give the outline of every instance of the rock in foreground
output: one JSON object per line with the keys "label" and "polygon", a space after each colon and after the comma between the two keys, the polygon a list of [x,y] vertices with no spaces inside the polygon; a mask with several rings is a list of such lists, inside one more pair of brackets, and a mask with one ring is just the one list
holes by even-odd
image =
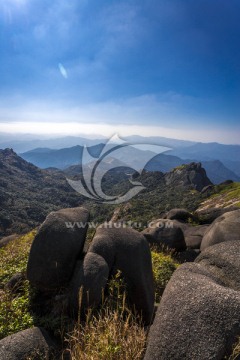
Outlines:
{"label": "rock in foreground", "polygon": [[54,355],[56,352],[56,345],[49,335],[46,330],[42,328],[35,327],[17,333],[0,340],[0,359],[3,360],[28,360],[26,359],[37,360],[42,359],[47,360],[54,359]]}
{"label": "rock in foreground", "polygon": [[[72,275],[77,257],[81,254],[85,241],[87,229],[87,224],[89,217],[88,211],[83,208],[79,207],[75,208],[63,209],[49,214],[44,222],[41,226],[33,242],[30,253],[27,269],[27,277],[32,285],[43,291],[48,290],[54,290],[68,283]],[[82,227],[66,225],[69,224],[74,224],[77,222],[82,225]]]}
{"label": "rock in foreground", "polygon": [[[180,360],[184,359],[189,360],[204,360],[202,359],[222,360],[225,356],[230,354],[240,332],[240,292],[230,287],[234,282],[234,277],[231,270],[225,272],[225,275],[228,279],[224,281],[224,276],[217,264],[227,264],[227,254],[225,257],[225,262],[217,258],[221,252],[221,248],[217,252],[217,247],[223,244],[212,246],[216,249],[215,267],[214,271],[211,271],[210,261],[214,254],[202,255],[198,263],[190,263],[180,266],[173,275],[165,290],[149,335],[147,349],[144,360]],[[231,260],[235,260],[235,265],[236,276],[240,277],[239,252],[239,247],[229,241],[228,246],[233,246],[231,253]],[[210,259],[207,264],[205,259]],[[233,254],[237,249],[237,254]]]}
{"label": "rock in foreground", "polygon": [[109,228],[98,228],[89,249],[89,253],[93,253],[102,257],[108,265],[111,274],[115,274],[119,269],[127,285],[127,289],[130,300],[134,307],[141,316],[144,323],[147,324],[151,323],[154,306],[154,290],[151,257],[149,246],[143,235],[136,231],[130,228],[113,227]]}
{"label": "rock in foreground", "polygon": [[201,252],[208,247],[222,242],[229,241],[240,240],[240,209],[234,211],[228,212],[223,215],[219,217],[213,222],[204,235],[201,245]]}

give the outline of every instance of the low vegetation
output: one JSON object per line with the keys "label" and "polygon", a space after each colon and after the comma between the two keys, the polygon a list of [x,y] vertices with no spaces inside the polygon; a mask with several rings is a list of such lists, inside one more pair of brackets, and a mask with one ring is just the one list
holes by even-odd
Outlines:
{"label": "low vegetation", "polygon": [[157,252],[156,250],[151,252],[152,256],[153,271],[155,286],[155,299],[156,303],[159,303],[164,289],[165,288],[173,273],[175,271],[179,264],[169,255],[162,252]]}
{"label": "low vegetation", "polygon": [[184,170],[182,169],[186,168],[186,164],[181,164],[183,165],[176,166],[174,169],[175,171],[178,170]]}
{"label": "low vegetation", "polygon": [[9,244],[0,250],[0,338],[31,327],[34,323],[33,318],[30,312],[30,287],[27,280],[22,281],[16,292],[12,292],[7,288],[7,284],[13,275],[20,273],[25,274],[29,251],[36,231],[33,231]]}
{"label": "low vegetation", "polygon": [[68,351],[64,351],[70,354],[71,360],[84,360],[88,359],[97,360],[132,360],[138,360],[142,359],[146,343],[146,333],[140,319],[131,311],[127,299],[127,292],[125,284],[119,271],[109,282],[108,287],[108,296],[103,299],[101,307],[97,310],[89,309],[85,322],[78,321],[71,333],[67,334],[66,341],[68,345]]}
{"label": "low vegetation", "polygon": [[233,351],[230,357],[229,356],[229,360],[238,360],[240,357],[240,336],[236,344],[233,349]]}
{"label": "low vegetation", "polygon": [[235,206],[239,206],[240,208],[240,184],[239,182],[235,182],[227,185],[220,185],[216,186],[216,190],[219,194],[220,195],[224,195],[226,200],[227,201],[236,200]]}
{"label": "low vegetation", "polygon": [[200,204],[199,210],[207,208],[213,208],[217,206],[219,208],[223,208],[232,206],[239,207],[240,207],[240,183],[238,182],[233,182],[235,183],[215,185],[214,189],[214,193],[207,199]]}

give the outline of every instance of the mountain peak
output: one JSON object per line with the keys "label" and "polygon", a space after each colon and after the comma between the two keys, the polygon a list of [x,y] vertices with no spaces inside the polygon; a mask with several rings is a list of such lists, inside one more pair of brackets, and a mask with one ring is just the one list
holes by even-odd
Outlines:
{"label": "mountain peak", "polygon": [[13,150],[12,148],[8,148],[4,149],[0,149],[0,153],[4,156],[12,155],[16,155],[17,157],[17,155]]}
{"label": "mountain peak", "polygon": [[196,163],[197,162],[191,162],[190,164],[186,164],[178,166],[168,173],[165,174],[165,180],[167,185],[181,186],[182,187],[189,188],[189,187],[198,191],[201,191],[205,186],[212,185],[212,183],[207,176],[205,170],[200,162]]}

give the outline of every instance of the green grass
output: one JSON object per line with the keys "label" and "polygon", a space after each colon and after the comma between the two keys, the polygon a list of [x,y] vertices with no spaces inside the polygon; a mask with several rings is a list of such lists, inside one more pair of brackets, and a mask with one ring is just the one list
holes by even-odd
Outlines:
{"label": "green grass", "polygon": [[213,200],[220,203],[222,207],[231,205],[233,202],[234,206],[240,207],[240,184],[239,182],[235,182],[227,185],[216,185],[215,188],[215,192],[210,198],[209,196],[209,200]]}
{"label": "green grass", "polygon": [[215,197],[220,195],[221,194],[226,195],[226,200],[237,199],[238,197],[240,201],[240,183],[238,182],[234,182],[234,183],[226,185],[217,185],[215,188],[216,194],[212,195],[212,197]]}
{"label": "green grass", "polygon": [[229,185],[228,185],[226,189],[224,189],[219,193],[225,194],[226,196],[226,200],[239,199],[239,203],[236,205],[240,206],[240,183],[234,183]]}
{"label": "green grass", "polygon": [[160,302],[160,299],[164,289],[165,288],[173,273],[179,265],[170,255],[162,253],[162,252],[153,251],[151,252],[152,258],[153,271],[155,286],[155,300],[157,303]]}
{"label": "green grass", "polygon": [[180,165],[174,168],[174,172],[176,170],[184,170],[182,169],[186,168],[187,165],[185,164],[181,164],[183,165]]}
{"label": "green grass", "polygon": [[22,282],[16,294],[9,291],[6,287],[7,282],[11,279],[11,277],[17,273],[25,273],[31,244],[35,235],[35,231],[33,231],[10,243],[0,250],[0,339],[17,332],[33,326],[33,318],[30,312],[30,287],[28,281],[26,280]]}

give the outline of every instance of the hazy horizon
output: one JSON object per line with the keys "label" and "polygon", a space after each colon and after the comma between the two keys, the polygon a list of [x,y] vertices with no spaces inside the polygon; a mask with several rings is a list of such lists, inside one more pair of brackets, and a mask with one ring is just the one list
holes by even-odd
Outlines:
{"label": "hazy horizon", "polygon": [[94,140],[102,140],[104,141],[109,139],[116,135],[123,139],[133,136],[138,136],[147,139],[156,138],[160,138],[172,140],[183,141],[191,143],[217,143],[225,145],[240,145],[240,142],[225,143],[220,141],[207,141],[205,138],[205,141],[195,140],[191,138],[181,137],[159,135],[155,133],[156,134],[149,135],[145,133],[123,133],[117,132],[112,129],[112,133],[109,128],[109,132],[103,133],[93,133],[95,132],[85,133],[82,132],[69,134],[58,132],[60,133],[36,133],[34,132],[30,133],[18,132],[20,133],[14,132],[0,132],[0,144],[10,141],[14,142],[15,141],[19,142],[20,141],[24,142],[38,140],[49,140],[62,139],[70,137],[75,138],[84,138]]}

